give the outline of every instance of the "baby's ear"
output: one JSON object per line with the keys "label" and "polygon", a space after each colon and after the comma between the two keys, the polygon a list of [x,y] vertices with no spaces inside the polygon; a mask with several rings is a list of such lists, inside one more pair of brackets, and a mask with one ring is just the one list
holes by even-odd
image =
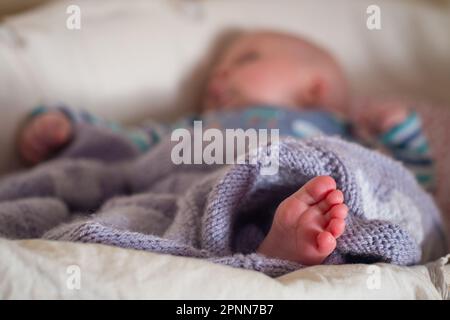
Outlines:
{"label": "baby's ear", "polygon": [[302,103],[303,105],[312,106],[317,106],[321,104],[324,92],[325,86],[325,82],[322,78],[318,77],[313,77],[311,79],[306,87],[301,94],[302,99]]}

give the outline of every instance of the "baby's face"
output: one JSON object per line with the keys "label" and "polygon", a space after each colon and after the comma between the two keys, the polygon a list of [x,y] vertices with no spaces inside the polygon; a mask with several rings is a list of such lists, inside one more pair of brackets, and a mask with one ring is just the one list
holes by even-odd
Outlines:
{"label": "baby's face", "polygon": [[208,82],[204,98],[204,106],[206,110],[217,109],[237,109],[256,104],[268,104],[290,108],[301,108],[321,106],[328,106],[333,98],[335,101],[339,97],[334,97],[336,89],[345,91],[345,82],[335,61],[323,50],[303,40],[284,34],[260,32],[243,35],[232,43],[225,51],[213,69]]}

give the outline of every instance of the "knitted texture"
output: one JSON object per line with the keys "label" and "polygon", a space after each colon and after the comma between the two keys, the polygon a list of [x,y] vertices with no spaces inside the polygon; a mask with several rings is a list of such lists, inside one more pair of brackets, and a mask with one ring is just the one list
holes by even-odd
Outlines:
{"label": "knitted texture", "polygon": [[[261,174],[262,165],[267,162],[268,151],[258,152],[256,164],[220,166],[200,165],[174,165],[170,159],[173,142],[165,141],[143,156],[123,162],[107,163],[94,160],[59,159],[26,172],[11,175],[0,182],[0,232],[2,236],[14,239],[37,237],[56,240],[97,243],[141,250],[206,259],[212,262],[259,271],[271,276],[278,276],[302,268],[300,264],[288,261],[268,258],[255,252],[270,227],[275,209],[280,202],[312,178],[321,175],[333,176],[342,192],[349,210],[345,232],[338,240],[336,250],[326,259],[325,264],[386,262],[402,265],[410,265],[445,253],[443,234],[438,211],[430,196],[422,190],[412,175],[398,163],[378,153],[336,138],[322,137],[305,140],[287,139],[268,147],[270,152],[277,148],[280,156],[278,174],[270,176]],[[65,151],[82,156],[82,149]],[[94,152],[96,146],[91,143],[88,152]]]}

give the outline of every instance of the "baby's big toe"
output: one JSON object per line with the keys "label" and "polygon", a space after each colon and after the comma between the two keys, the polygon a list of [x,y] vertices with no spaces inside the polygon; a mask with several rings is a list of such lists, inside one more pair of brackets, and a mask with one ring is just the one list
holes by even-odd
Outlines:
{"label": "baby's big toe", "polygon": [[309,181],[301,188],[297,192],[293,194],[293,197],[302,202],[310,206],[316,204],[320,201],[324,199],[330,192],[336,189],[336,182],[332,177],[328,176],[319,176],[314,178]]}

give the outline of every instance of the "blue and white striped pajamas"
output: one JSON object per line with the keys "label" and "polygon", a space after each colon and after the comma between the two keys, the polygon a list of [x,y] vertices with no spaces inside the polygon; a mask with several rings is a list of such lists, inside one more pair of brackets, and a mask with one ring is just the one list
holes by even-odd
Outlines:
{"label": "blue and white striped pajamas", "polygon": [[[348,140],[363,143],[352,134],[351,125],[343,120],[330,113],[321,111],[302,111],[290,110],[269,106],[256,106],[237,111],[217,111],[198,116],[186,117],[170,125],[153,122],[149,122],[138,127],[126,128],[117,123],[102,119],[87,112],[71,109],[64,106],[50,109],[42,106],[35,109],[30,115],[34,116],[55,109],[64,113],[75,123],[86,123],[107,128],[130,139],[142,152],[148,151],[164,136],[171,133],[173,129],[192,126],[194,120],[202,120],[204,128],[212,127],[222,129],[279,129],[280,136],[292,136],[300,138],[305,138],[320,134],[325,135],[338,135]],[[414,173],[419,183],[428,190],[432,190],[434,185],[433,162],[426,137],[423,132],[421,120],[415,111],[411,113],[406,120],[377,138],[377,145],[373,146],[381,149],[386,153],[402,163]]]}

